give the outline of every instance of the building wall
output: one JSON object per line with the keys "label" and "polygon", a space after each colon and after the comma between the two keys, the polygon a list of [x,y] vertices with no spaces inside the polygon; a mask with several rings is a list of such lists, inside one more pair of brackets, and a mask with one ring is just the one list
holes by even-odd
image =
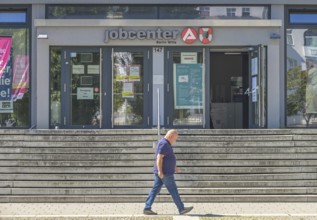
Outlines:
{"label": "building wall", "polygon": [[[76,20],[57,21],[59,20],[45,20],[45,4],[87,4],[87,1],[79,0],[70,0],[56,1],[46,0],[41,1],[35,0],[3,0],[0,4],[32,4],[32,64],[31,68],[32,72],[32,92],[31,127],[44,128],[48,128],[49,108],[49,46],[97,46],[99,47],[124,45],[129,46],[159,46],[150,41],[135,42],[137,41],[122,41],[118,40],[107,44],[103,42],[105,27],[130,27],[135,26],[135,22],[127,20],[100,20],[94,21],[98,25],[91,25],[91,21],[80,21],[80,25]],[[312,5],[316,4],[315,0],[307,0],[300,2],[293,0],[282,0],[260,1],[243,0],[238,3],[243,4],[261,5],[266,4],[271,6],[271,20],[261,20],[249,23],[248,21],[228,21],[224,20],[214,21],[195,21],[195,23],[188,21],[158,21],[160,23],[148,21],[138,21],[138,27],[155,27],[157,26],[170,27],[202,26],[207,25],[214,27],[214,35],[212,47],[233,46],[241,46],[256,45],[260,44],[268,46],[268,61],[267,96],[268,104],[267,108],[268,128],[281,128],[285,126],[286,111],[285,100],[285,41],[284,37],[285,21],[285,5]],[[153,125],[157,125],[157,89],[160,89],[160,114],[164,116],[164,85],[161,83],[164,76],[164,53],[157,54],[153,50],[153,95]],[[194,3],[197,4],[213,4],[217,5],[232,4],[232,0],[216,0],[212,2],[205,0],[201,0]],[[108,1],[94,0],[89,2],[91,4],[117,4],[122,3],[131,4],[131,1]],[[192,1],[187,0],[181,1],[168,1],[162,0],[158,3],[163,4],[167,3],[171,4],[192,4]],[[136,4],[157,4],[157,2],[142,1],[140,0],[132,2]],[[37,39],[37,35],[43,33],[48,34],[48,39]],[[281,39],[270,39],[271,33],[276,33],[280,35]],[[202,46],[195,43],[193,46]],[[161,124],[164,120],[161,116]],[[178,44],[184,46],[180,41]],[[279,21],[279,24],[273,22]]]}

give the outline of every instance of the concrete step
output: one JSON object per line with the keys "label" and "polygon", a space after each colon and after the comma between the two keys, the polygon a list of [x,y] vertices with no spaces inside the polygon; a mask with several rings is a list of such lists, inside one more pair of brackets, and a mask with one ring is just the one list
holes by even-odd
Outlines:
{"label": "concrete step", "polygon": [[[105,174],[110,173],[114,174],[137,173],[141,174],[142,173],[152,174],[153,169],[151,165],[151,167],[79,167],[81,168],[75,167],[0,167],[0,173],[6,174],[15,173],[44,173],[48,174],[65,173],[71,174],[74,173],[92,173]],[[311,166],[305,167],[300,166],[296,167],[181,167],[182,173],[185,174],[190,174],[194,173],[199,174],[261,174],[294,173],[316,173],[317,167],[315,166]]]}
{"label": "concrete step", "polygon": [[58,147],[83,148],[97,148],[112,147],[127,148],[132,147],[130,148],[140,147],[153,148],[153,141],[131,142],[128,144],[124,142],[73,142],[75,141],[69,142],[46,142],[20,141],[0,141],[0,146],[7,147],[44,147],[51,148]]}
{"label": "concrete step", "polygon": [[[131,186],[139,188],[151,188],[153,185],[153,180],[131,180],[127,181],[117,180],[100,181],[96,180],[84,181],[51,181],[45,180],[47,181],[0,181],[0,187],[3,188],[113,188],[131,188]],[[299,187],[317,187],[317,181],[313,180],[302,180],[274,181],[196,181],[178,180],[177,178],[177,183],[178,187],[189,188],[234,188],[239,187],[243,188],[266,187],[293,187],[297,189]]]}
{"label": "concrete step", "polygon": [[[277,195],[314,195],[317,191],[315,187],[289,188],[285,187],[281,188],[216,188],[202,188],[198,189],[192,188],[184,188],[180,187],[178,188],[180,195]],[[150,192],[151,188],[99,188],[96,187],[92,188],[11,188],[11,195],[111,195],[146,195]],[[162,195],[169,195],[166,189],[163,187],[160,193]],[[5,188],[0,190],[0,195],[4,195],[8,193]]]}
{"label": "concrete step", "polygon": [[[94,136],[89,135],[71,136],[67,136],[65,135],[61,136],[55,135],[57,136],[49,135],[44,136],[34,135],[23,135],[25,136],[17,135],[11,135],[9,136],[3,136],[2,139],[4,141],[31,141],[36,142],[36,141],[59,142],[69,142],[73,141],[84,142],[90,142],[92,141],[101,142],[118,141],[118,135]],[[210,142],[237,141],[293,141],[294,135],[259,135],[249,136],[245,135],[241,136],[235,135],[225,136],[221,136],[217,135],[211,136],[207,135],[183,136],[180,135],[178,140],[179,142],[188,141],[193,141],[196,139],[202,142]],[[120,137],[120,142],[148,141],[156,141],[158,136],[152,135],[125,135],[123,133]],[[316,140],[311,137],[306,135],[307,139],[302,138],[298,140]],[[300,136],[297,137],[300,138]]]}
{"label": "concrete step", "polygon": [[[96,195],[78,196],[68,195],[58,196],[46,195],[42,196],[36,195],[24,195],[22,196],[0,196],[0,202],[11,203],[48,203],[46,202],[60,203],[120,203],[124,202],[131,203],[137,202],[144,203],[147,197],[144,195],[140,196],[124,195]],[[215,195],[200,195],[199,197],[195,195],[181,195],[182,201],[186,203],[195,202],[317,202],[317,195],[281,195],[277,194],[277,195]],[[159,203],[162,202],[173,202],[169,195],[161,195],[156,198],[155,202]]]}
{"label": "concrete step", "polygon": [[[15,167],[152,167],[155,162],[154,158],[151,160],[132,160],[126,161],[122,160],[112,161],[89,161],[85,160],[75,161],[45,161],[31,160],[33,161],[25,160],[4,160],[0,161],[0,166]],[[178,167],[230,167],[272,167],[305,166],[317,166],[317,160],[297,160],[299,159],[291,160],[235,160],[229,159],[231,160],[180,160],[176,163]]]}
{"label": "concrete step", "polygon": [[[0,147],[0,154],[60,154],[64,153],[69,154],[129,154],[154,154],[156,149],[149,147],[145,148],[137,147],[131,148],[121,147],[109,148],[111,147],[95,148],[94,147],[88,148],[73,148],[69,147],[57,148],[30,147],[29,147]],[[204,148],[200,147],[174,147],[174,154],[280,154],[303,153],[317,153],[317,147],[306,147],[272,148],[255,147],[251,148],[237,148],[221,147],[223,148],[215,147]]]}
{"label": "concrete step", "polygon": [[[48,160],[63,161],[93,161],[91,160],[100,161],[114,161],[121,160],[125,161],[132,160],[152,160],[156,157],[152,154],[89,154],[69,154],[64,154],[0,154],[0,160],[35,160],[44,161]],[[305,153],[283,154],[227,154],[177,154],[177,159],[180,160],[274,160],[297,160],[301,159],[306,160],[317,160],[317,153]]]}
{"label": "concrete step", "polygon": [[[0,202],[8,201],[15,202],[43,202],[135,202],[139,201],[144,202],[153,182],[152,168],[155,158],[154,149],[157,138],[157,130],[120,130],[0,130]],[[218,201],[317,201],[317,133],[316,129],[238,130],[203,130],[181,129],[179,140],[174,147],[177,158],[178,165],[183,173],[176,175],[177,182],[184,201],[203,202]],[[159,197],[160,201],[171,201],[165,188]],[[162,134],[167,131],[163,129]]]}
{"label": "concrete step", "polygon": [[[27,135],[23,136],[19,135],[9,135],[11,136],[6,136],[2,137],[3,142],[4,141],[19,141],[17,142],[26,141],[30,141],[35,142],[39,141],[52,142],[68,142],[72,141],[81,142],[111,142],[119,140],[117,135],[97,136],[89,136],[91,135],[85,136],[55,136],[49,135],[45,136],[31,135]],[[157,137],[153,135],[123,135],[125,136],[120,136],[120,142],[125,142],[144,141],[156,141]]]}
{"label": "concrete step", "polygon": [[[136,173],[128,174],[129,173],[115,175],[111,174],[98,174],[86,173],[72,174],[66,173],[58,174],[60,173],[52,174],[34,174],[30,173],[14,174],[6,174],[2,173],[0,176],[0,181],[22,181],[20,180],[29,181],[49,181],[47,180],[56,181],[63,181],[67,180],[78,181],[107,181],[111,180],[122,181],[153,181],[153,174],[140,174]],[[271,174],[210,174],[177,174],[176,177],[177,181],[242,181],[284,181],[286,182],[295,180],[299,180],[303,181],[308,180],[317,180],[317,173],[301,173],[291,173],[287,174],[283,173]]]}

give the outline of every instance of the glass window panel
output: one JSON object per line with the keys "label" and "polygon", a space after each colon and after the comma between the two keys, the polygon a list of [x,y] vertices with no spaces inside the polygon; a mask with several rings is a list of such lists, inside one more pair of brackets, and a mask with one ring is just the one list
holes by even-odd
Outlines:
{"label": "glass window panel", "polygon": [[235,17],[236,15],[236,8],[227,8],[227,16],[230,17]]}
{"label": "glass window panel", "polygon": [[[174,86],[173,84],[174,92],[174,106],[173,125],[176,126],[190,125],[193,126],[203,126],[204,96],[204,74],[202,66],[203,60],[203,56],[202,52],[193,52],[189,53],[179,52],[173,52],[173,76]],[[182,56],[192,57],[192,63],[182,61]]]}
{"label": "glass window panel", "polygon": [[113,123],[115,126],[136,125],[140,125],[144,124],[144,95],[143,80],[144,72],[143,74],[144,64],[144,52],[115,52],[114,55],[113,84],[114,82],[113,89],[114,87],[113,96],[114,103],[113,110],[114,114]]}
{"label": "glass window panel", "polygon": [[[47,17],[49,19],[126,19],[268,19],[269,9],[267,6],[219,6],[197,5],[190,6],[178,5],[163,6],[147,5],[138,6],[118,5],[97,5],[93,6],[81,5],[49,5]],[[228,10],[230,11],[228,16]]]}
{"label": "glass window panel", "polygon": [[202,7],[192,6],[161,6],[159,9],[159,18],[162,19],[198,19],[202,18],[200,8]]}
{"label": "glass window panel", "polygon": [[292,35],[293,45],[287,45],[287,125],[291,127],[317,127],[317,29],[288,29],[287,33]]}
{"label": "glass window panel", "polygon": [[[30,77],[29,74],[29,41],[28,37],[29,33],[27,28],[15,29],[8,29],[4,28],[0,29],[1,53],[1,66],[3,70],[0,74],[0,95],[0,127],[25,127],[29,126],[29,101],[30,97],[29,82]],[[8,50],[4,50],[6,43],[10,43]]]}
{"label": "glass window panel", "polygon": [[22,22],[25,23],[26,21],[26,12],[1,12],[0,10],[0,23],[18,23]]}
{"label": "glass window panel", "polygon": [[71,117],[70,115],[71,125],[88,125],[97,127],[100,127],[100,60],[100,52],[70,52],[71,61],[70,76],[71,81],[70,96],[70,105],[71,111],[70,109]]}
{"label": "glass window panel", "polygon": [[290,16],[290,23],[297,24],[301,23],[306,24],[317,24],[317,12],[315,13],[291,13]]}
{"label": "glass window panel", "polygon": [[50,126],[54,128],[56,127],[58,128],[61,124],[61,49],[59,48],[51,48],[50,53],[50,108],[51,112],[50,119]]}
{"label": "glass window panel", "polygon": [[269,13],[268,7],[262,6],[243,7],[235,6],[237,7],[229,6],[231,7],[215,6],[176,6],[172,7],[168,6],[163,6],[159,8],[159,18],[162,19],[190,19],[188,18],[195,19],[268,19],[268,11]]}
{"label": "glass window panel", "polygon": [[47,15],[49,19],[61,19],[59,18],[68,19],[157,19],[157,8],[154,6],[118,6],[120,5],[114,6],[101,5],[97,6],[88,6],[84,5],[78,6],[49,6],[48,9],[48,15]]}
{"label": "glass window panel", "polygon": [[254,6],[250,7],[228,6],[229,7],[221,6],[167,6],[159,7],[159,18],[162,19],[268,19],[268,7],[262,6]]}

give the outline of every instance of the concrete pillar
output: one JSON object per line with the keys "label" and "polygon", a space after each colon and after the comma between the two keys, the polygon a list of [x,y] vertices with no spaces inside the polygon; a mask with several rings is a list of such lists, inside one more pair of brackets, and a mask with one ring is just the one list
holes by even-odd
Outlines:
{"label": "concrete pillar", "polygon": [[163,125],[164,123],[164,47],[154,47],[153,50],[153,102],[153,125],[157,127],[158,110],[157,89],[159,89],[160,93],[159,112],[160,110],[160,124]]}

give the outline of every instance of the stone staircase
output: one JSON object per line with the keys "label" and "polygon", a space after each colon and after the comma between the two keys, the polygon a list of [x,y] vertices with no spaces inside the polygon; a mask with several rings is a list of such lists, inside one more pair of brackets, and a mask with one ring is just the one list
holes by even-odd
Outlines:
{"label": "stone staircase", "polygon": [[[152,166],[155,158],[153,144],[157,139],[156,130],[0,130],[0,202],[137,202],[144,202],[153,182]],[[181,174],[175,175],[182,199],[186,202],[317,202],[317,129],[272,129],[265,130],[179,130],[180,136],[179,140],[174,147],[178,165],[181,169]],[[171,198],[164,187],[156,202],[170,202]]]}

